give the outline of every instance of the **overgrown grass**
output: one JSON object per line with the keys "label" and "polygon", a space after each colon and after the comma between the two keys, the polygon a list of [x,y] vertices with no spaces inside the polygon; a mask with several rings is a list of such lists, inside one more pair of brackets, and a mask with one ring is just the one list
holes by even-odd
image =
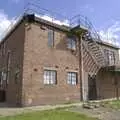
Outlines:
{"label": "overgrown grass", "polygon": [[69,112],[64,110],[58,109],[54,110],[50,110],[38,112],[26,113],[25,115],[25,113],[20,115],[14,116],[4,117],[0,117],[0,120],[96,120],[98,119],[87,117],[86,115],[78,114],[80,113]]}

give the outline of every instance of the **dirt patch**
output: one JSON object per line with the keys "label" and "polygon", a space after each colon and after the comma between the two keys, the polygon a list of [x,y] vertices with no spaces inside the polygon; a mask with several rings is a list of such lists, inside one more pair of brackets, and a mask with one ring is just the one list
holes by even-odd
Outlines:
{"label": "dirt patch", "polygon": [[103,106],[105,105],[96,104],[92,104],[88,105],[89,104],[85,105],[84,104],[84,108],[83,106],[79,106],[67,109],[68,111],[77,112],[87,115],[92,117],[99,118],[101,120],[120,120],[120,109],[116,110],[118,109],[114,109],[107,107]]}

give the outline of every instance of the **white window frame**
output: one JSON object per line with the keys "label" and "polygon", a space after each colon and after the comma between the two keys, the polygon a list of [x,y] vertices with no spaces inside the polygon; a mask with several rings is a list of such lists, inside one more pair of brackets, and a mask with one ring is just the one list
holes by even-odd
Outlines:
{"label": "white window frame", "polygon": [[110,65],[114,65],[115,63],[115,55],[114,51],[109,50],[105,49],[105,54],[107,58],[107,63]]}
{"label": "white window frame", "polygon": [[57,71],[55,70],[51,70],[45,69],[44,72],[44,84],[47,85],[52,85],[57,84]]}
{"label": "white window frame", "polygon": [[7,72],[2,72],[2,80],[5,81],[7,80]]}
{"label": "white window frame", "polygon": [[67,84],[72,85],[77,85],[78,80],[78,76],[77,72],[67,72]]}

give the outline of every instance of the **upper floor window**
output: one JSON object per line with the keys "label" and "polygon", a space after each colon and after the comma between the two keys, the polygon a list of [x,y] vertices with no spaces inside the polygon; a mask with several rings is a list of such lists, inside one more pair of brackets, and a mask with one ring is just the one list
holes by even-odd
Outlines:
{"label": "upper floor window", "polygon": [[72,36],[73,37],[68,37],[68,44],[67,44],[69,49],[75,50],[76,48],[76,38]]}
{"label": "upper floor window", "polygon": [[75,72],[68,72],[67,75],[67,83],[72,85],[76,85],[77,83],[77,73]]}
{"label": "upper floor window", "polygon": [[109,50],[104,49],[106,50],[104,50],[105,54],[105,55],[107,59],[107,64],[112,65],[116,64],[115,63],[115,53],[113,51]]}
{"label": "upper floor window", "polygon": [[50,29],[48,31],[48,46],[53,47],[54,45],[54,31]]}
{"label": "upper floor window", "polygon": [[5,42],[1,44],[0,47],[0,55],[1,57],[5,55],[6,50],[6,46]]}
{"label": "upper floor window", "polygon": [[44,84],[56,84],[57,82],[57,72],[54,70],[44,70]]}

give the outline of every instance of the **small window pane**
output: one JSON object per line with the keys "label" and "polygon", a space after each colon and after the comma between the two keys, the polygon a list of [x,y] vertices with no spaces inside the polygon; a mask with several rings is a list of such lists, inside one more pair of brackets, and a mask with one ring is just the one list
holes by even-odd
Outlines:
{"label": "small window pane", "polygon": [[56,84],[56,71],[52,70],[45,70],[44,73],[44,84]]}
{"label": "small window pane", "polygon": [[72,85],[76,85],[77,83],[77,73],[73,72],[68,72],[68,74],[66,75],[68,75],[67,79],[67,83]]}
{"label": "small window pane", "polygon": [[105,49],[104,51],[106,58],[108,66],[109,65],[114,65],[115,63],[115,53],[112,51]]}

